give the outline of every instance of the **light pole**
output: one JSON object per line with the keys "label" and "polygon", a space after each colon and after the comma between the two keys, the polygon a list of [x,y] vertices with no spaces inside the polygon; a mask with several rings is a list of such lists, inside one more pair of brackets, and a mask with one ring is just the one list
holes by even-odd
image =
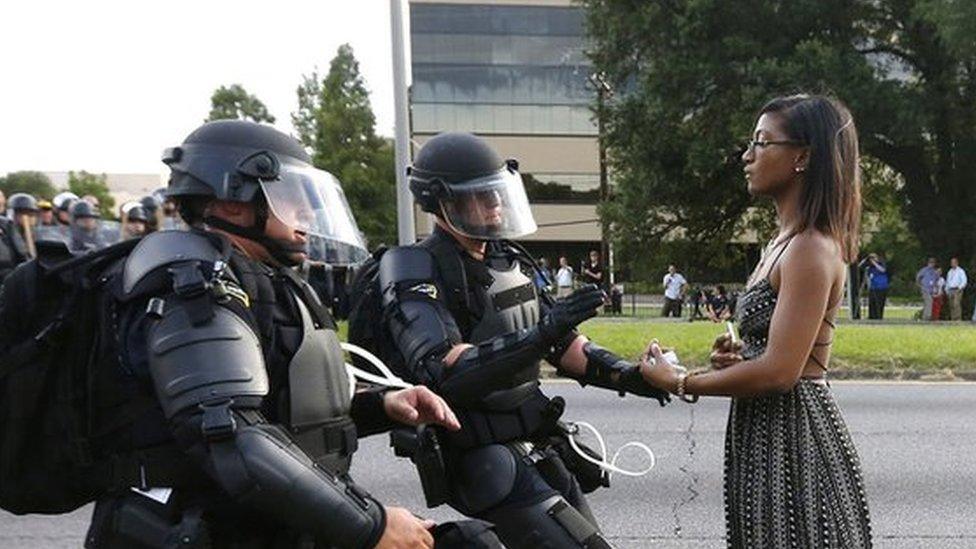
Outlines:
{"label": "light pole", "polygon": [[[606,80],[605,74],[601,72],[590,74],[588,79],[592,86],[596,89],[597,97],[598,152],[599,164],[599,195],[601,205],[609,200],[609,190],[605,141],[604,134],[604,111],[606,98],[613,95],[612,87]],[[611,285],[615,283],[610,246],[608,238],[609,225],[605,220],[604,216],[600,216],[601,230],[601,256],[607,263],[607,269],[609,273],[609,281]]]}
{"label": "light pole", "polygon": [[401,246],[415,243],[415,229],[413,203],[406,176],[406,170],[409,160],[409,134],[405,56],[405,36],[402,17],[403,8],[402,0],[390,0],[395,111],[395,151],[397,202],[398,240]]}

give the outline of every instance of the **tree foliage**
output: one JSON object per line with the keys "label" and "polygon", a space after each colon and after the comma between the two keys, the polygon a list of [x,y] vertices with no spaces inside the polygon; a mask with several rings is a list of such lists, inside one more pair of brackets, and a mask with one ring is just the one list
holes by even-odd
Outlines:
{"label": "tree foliage", "polygon": [[766,224],[769,215],[755,215],[742,178],[739,156],[752,129],[758,109],[771,97],[802,91],[834,94],[850,106],[858,126],[863,153],[891,168],[904,182],[895,192],[912,232],[916,234],[926,255],[976,257],[976,196],[972,174],[976,173],[976,49],[973,45],[976,8],[969,0],[795,0],[790,2],[739,0],[678,0],[665,2],[585,1],[593,64],[618,91],[605,110],[606,140],[616,184],[615,198],[600,209],[614,224],[614,237],[626,246],[644,246],[680,235],[706,247],[726,241],[752,220]]}
{"label": "tree foliage", "polygon": [[0,190],[8,197],[16,193],[26,193],[34,196],[38,198],[44,198],[50,200],[56,194],[56,190],[49,178],[44,173],[35,171],[19,171],[10,173],[0,179]]}
{"label": "tree foliage", "polygon": [[87,195],[94,195],[98,200],[101,214],[106,217],[114,217],[115,207],[115,201],[110,192],[107,183],[107,176],[104,174],[92,174],[83,170],[78,172],[69,171],[68,189],[80,197]]}
{"label": "tree foliage", "polygon": [[221,86],[214,91],[211,97],[211,109],[206,122],[224,119],[233,119],[248,120],[260,123],[275,123],[275,117],[270,114],[266,106],[255,96],[250,94],[239,84],[233,84],[229,86]]}
{"label": "tree foliage", "polygon": [[368,91],[351,47],[347,44],[340,46],[324,79],[315,71],[303,77],[303,81],[297,90],[299,108],[291,117],[302,143],[309,149],[315,166],[331,173],[339,179],[358,223],[371,245],[382,243],[392,244],[396,242],[396,219],[394,153],[392,144],[375,133],[375,118],[370,105]]}

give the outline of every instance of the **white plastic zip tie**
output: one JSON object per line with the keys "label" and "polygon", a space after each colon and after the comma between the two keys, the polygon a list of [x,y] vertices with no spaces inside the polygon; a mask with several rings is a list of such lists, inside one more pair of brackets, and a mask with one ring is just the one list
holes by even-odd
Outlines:
{"label": "white plastic zip tie", "polygon": [[[567,438],[573,450],[585,460],[611,473],[617,473],[627,476],[637,477],[647,475],[656,466],[656,459],[652,450],[646,445],[640,442],[632,441],[625,444],[616,451],[610,461],[606,461],[608,452],[604,439],[594,426],[584,421],[567,422],[574,427],[574,431],[569,433]],[[615,466],[622,451],[629,447],[634,447],[644,451],[650,459],[650,465],[640,471],[631,471]],[[575,438],[580,427],[588,428],[597,439],[601,459],[597,460],[584,452],[576,443]]]}
{"label": "white plastic zip tie", "polygon": [[350,343],[340,342],[340,346],[345,352],[362,357],[366,360],[380,372],[380,375],[365,371],[356,367],[349,363],[345,363],[347,373],[350,380],[350,394],[354,393],[357,378],[369,382],[389,387],[402,388],[408,388],[413,386],[395,375],[380,359],[368,351],[356,345]]}

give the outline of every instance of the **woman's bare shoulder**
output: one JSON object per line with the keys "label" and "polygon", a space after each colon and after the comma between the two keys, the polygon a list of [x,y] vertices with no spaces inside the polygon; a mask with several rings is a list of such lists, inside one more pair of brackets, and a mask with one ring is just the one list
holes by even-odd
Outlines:
{"label": "woman's bare shoulder", "polygon": [[809,254],[816,254],[821,260],[827,257],[836,259],[841,262],[841,249],[839,243],[829,236],[813,228],[808,229],[796,235],[791,246],[794,256],[805,256]]}
{"label": "woman's bare shoulder", "polygon": [[795,236],[788,253],[784,255],[782,266],[790,270],[799,270],[810,274],[819,273],[832,278],[845,270],[840,244],[832,238],[814,229],[808,229]]}

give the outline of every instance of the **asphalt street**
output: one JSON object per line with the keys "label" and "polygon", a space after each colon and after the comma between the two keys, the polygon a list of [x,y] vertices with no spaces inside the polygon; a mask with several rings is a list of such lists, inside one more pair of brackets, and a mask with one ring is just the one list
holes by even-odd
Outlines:
{"label": "asphalt street", "polygon": [[[908,548],[925,547],[976,548],[976,384],[854,383],[836,383],[832,385],[861,455],[877,547]],[[678,402],[662,409],[654,403],[630,397],[621,399],[608,392],[555,382],[546,384],[546,392],[565,396],[568,404],[565,419],[589,421],[603,433],[612,451],[632,439],[643,442],[655,450],[657,465],[648,475],[638,478],[615,476],[611,487],[591,494],[590,502],[608,537],[619,548],[656,547],[679,548],[724,547],[724,514],[722,502],[722,447],[728,403],[725,399],[704,399],[694,406]],[[388,436],[378,436],[364,440],[352,473],[366,487],[390,504],[404,505],[438,521],[458,516],[445,506],[431,510],[424,509],[417,476],[410,463],[394,458],[388,448]],[[73,514],[55,517],[16,517],[0,512],[0,548],[80,547],[91,510],[86,507]],[[634,469],[643,468],[640,456],[627,453],[618,464]]]}

